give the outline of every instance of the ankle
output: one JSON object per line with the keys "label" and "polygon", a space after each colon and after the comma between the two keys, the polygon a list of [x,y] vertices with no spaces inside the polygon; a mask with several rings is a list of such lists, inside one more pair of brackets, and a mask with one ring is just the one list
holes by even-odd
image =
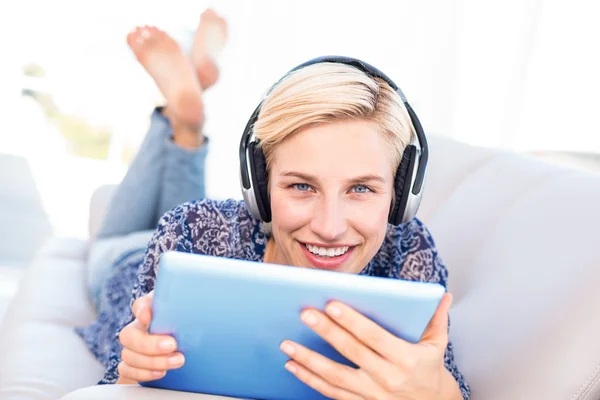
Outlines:
{"label": "ankle", "polygon": [[194,131],[190,130],[176,131],[174,129],[172,138],[173,142],[178,146],[182,148],[190,150],[194,150],[202,147],[205,141],[205,138],[201,131]]}
{"label": "ankle", "polygon": [[175,144],[186,149],[196,149],[202,146],[205,142],[205,138],[202,132],[202,124],[198,126],[192,126],[181,121],[167,105],[161,111],[162,115],[168,119],[171,125],[172,131],[172,139]]}

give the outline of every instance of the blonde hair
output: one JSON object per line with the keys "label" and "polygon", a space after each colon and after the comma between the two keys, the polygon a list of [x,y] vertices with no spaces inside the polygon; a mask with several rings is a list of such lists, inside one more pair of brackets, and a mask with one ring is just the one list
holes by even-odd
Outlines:
{"label": "blonde hair", "polygon": [[302,68],[291,73],[275,86],[264,101],[253,129],[267,160],[267,170],[270,170],[274,150],[285,138],[303,128],[313,125],[343,120],[356,119],[372,122],[378,127],[392,152],[394,174],[399,164],[404,150],[415,134],[407,111],[400,97],[387,82],[379,78],[372,78],[362,71],[349,65],[338,63],[319,63]]}

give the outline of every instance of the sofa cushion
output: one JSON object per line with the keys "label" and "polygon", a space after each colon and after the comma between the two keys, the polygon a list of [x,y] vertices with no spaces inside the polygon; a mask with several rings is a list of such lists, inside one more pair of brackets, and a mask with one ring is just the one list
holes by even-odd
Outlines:
{"label": "sofa cushion", "polygon": [[88,249],[88,242],[82,239],[66,237],[56,237],[48,240],[44,243],[36,254],[36,258],[48,257],[55,258],[61,258],[79,260],[84,260],[86,257]]}
{"label": "sofa cushion", "polygon": [[[83,258],[53,256],[54,252],[42,252],[37,256],[24,275],[18,292],[7,310],[0,333],[0,399],[56,399],[75,389],[95,384],[102,377],[103,369],[74,331],[74,327],[87,324],[94,319],[94,313],[86,295]],[[60,248],[64,245],[74,250],[80,246],[84,246],[84,242],[60,242],[51,245]]]}

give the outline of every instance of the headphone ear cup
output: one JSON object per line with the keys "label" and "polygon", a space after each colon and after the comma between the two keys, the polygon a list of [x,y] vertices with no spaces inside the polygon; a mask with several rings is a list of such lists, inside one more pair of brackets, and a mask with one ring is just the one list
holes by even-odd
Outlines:
{"label": "headphone ear cup", "polygon": [[414,183],[412,179],[414,170],[416,164],[417,148],[413,145],[408,145],[405,149],[400,163],[397,170],[394,183],[395,198],[388,222],[393,225],[397,225],[401,224],[404,216],[410,194],[411,189]]}
{"label": "headphone ear cup", "polygon": [[255,141],[250,144],[249,158],[250,166],[252,172],[251,175],[252,187],[256,201],[256,204],[262,220],[267,223],[271,221],[271,212],[268,191],[268,178],[266,164],[266,160],[264,154]]}

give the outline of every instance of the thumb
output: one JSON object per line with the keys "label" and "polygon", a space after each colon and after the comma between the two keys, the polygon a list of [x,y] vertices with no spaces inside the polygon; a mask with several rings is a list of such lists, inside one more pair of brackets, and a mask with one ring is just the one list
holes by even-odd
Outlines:
{"label": "thumb", "polygon": [[434,345],[442,350],[446,349],[448,342],[448,326],[449,322],[448,313],[453,299],[451,294],[445,293],[440,302],[436,311],[430,321],[421,338],[420,343],[424,343]]}
{"label": "thumb", "polygon": [[132,307],[132,311],[137,321],[144,325],[145,327],[149,327],[152,317],[152,304],[154,293],[154,289],[152,291],[136,300],[135,301]]}

